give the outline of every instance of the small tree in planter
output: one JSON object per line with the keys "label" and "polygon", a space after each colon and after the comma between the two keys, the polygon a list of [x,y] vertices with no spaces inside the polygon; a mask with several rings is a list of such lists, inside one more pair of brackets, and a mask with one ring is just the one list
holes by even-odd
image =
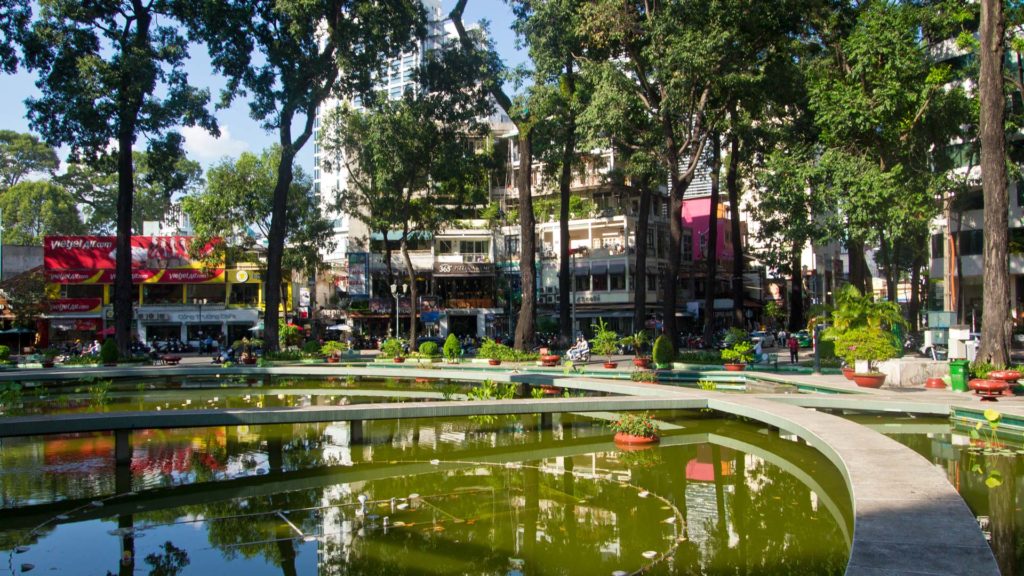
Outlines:
{"label": "small tree in planter", "polygon": [[341,356],[347,349],[347,345],[339,341],[335,341],[331,340],[324,343],[320,348],[320,353],[326,357],[329,363],[336,363],[340,361]]}
{"label": "small tree in planter", "polygon": [[500,365],[504,352],[499,344],[492,339],[485,339],[482,343],[478,351],[478,357],[484,358],[488,360],[489,364],[495,366]]}
{"label": "small tree in planter", "polygon": [[721,356],[725,363],[726,370],[733,371],[738,371],[743,370],[745,364],[749,363],[754,359],[753,346],[748,340],[736,340],[732,345],[721,352]]}
{"label": "small tree in planter", "polygon": [[666,335],[662,334],[657,337],[654,344],[652,352],[653,361],[658,369],[670,369],[671,365],[675,358],[675,351],[672,343]]}
{"label": "small tree in planter", "polygon": [[453,334],[449,334],[446,339],[443,348],[443,352],[444,356],[449,363],[457,363],[462,353],[461,345],[457,337]]}
{"label": "small tree in planter", "polygon": [[842,354],[848,365],[855,365],[859,362],[866,362],[866,372],[858,371],[854,373],[853,379],[859,386],[870,387],[879,387],[884,383],[885,374],[877,371],[875,364],[895,357],[899,354],[899,350],[892,334],[876,327],[860,327],[848,330],[837,336],[835,340],[837,354]]}
{"label": "small tree in planter", "polygon": [[597,322],[591,325],[595,332],[592,347],[593,353],[605,357],[604,367],[610,369],[617,367],[617,363],[611,361],[610,356],[616,352],[620,339],[617,333],[609,328],[603,318],[598,318]]}
{"label": "small tree in planter", "polygon": [[643,353],[643,347],[650,342],[646,331],[641,330],[631,335],[624,336],[620,341],[622,345],[632,347],[634,354],[633,364],[638,368],[647,369],[650,367],[650,357]]}
{"label": "small tree in planter", "polygon": [[387,358],[392,358],[396,363],[400,363],[404,362],[404,357],[405,343],[404,339],[398,338],[389,338],[381,345],[381,355]]}
{"label": "small tree in planter", "polygon": [[119,358],[119,352],[115,340],[112,338],[107,338],[101,346],[100,353],[100,358],[103,364],[109,366],[115,366]]}

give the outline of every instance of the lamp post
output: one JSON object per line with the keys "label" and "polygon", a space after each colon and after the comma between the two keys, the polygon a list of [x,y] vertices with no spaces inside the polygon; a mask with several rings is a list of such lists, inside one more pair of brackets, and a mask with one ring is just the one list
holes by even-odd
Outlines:
{"label": "lamp post", "polygon": [[199,343],[198,347],[201,353],[203,353],[203,338],[201,337],[203,329],[202,324],[202,309],[203,305],[207,303],[207,299],[203,298],[193,298],[193,302],[198,308],[198,321],[197,323],[199,327]]}
{"label": "lamp post", "polygon": [[571,260],[572,267],[571,292],[571,327],[570,342],[576,334],[576,287],[576,256],[579,250],[580,249],[570,249],[569,253]]}
{"label": "lamp post", "polygon": [[400,329],[399,325],[400,311],[399,299],[401,294],[407,293],[408,289],[408,284],[404,282],[401,286],[401,293],[398,289],[399,287],[397,283],[394,283],[390,285],[391,292],[395,299],[395,331],[394,336],[398,339]]}

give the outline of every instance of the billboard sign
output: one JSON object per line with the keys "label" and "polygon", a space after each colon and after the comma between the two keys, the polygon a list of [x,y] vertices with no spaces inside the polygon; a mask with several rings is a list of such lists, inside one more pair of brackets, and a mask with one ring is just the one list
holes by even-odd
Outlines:
{"label": "billboard sign", "polygon": [[[44,265],[46,270],[113,270],[116,266],[116,236],[47,236],[44,240]],[[133,236],[130,241],[131,245],[131,268],[136,269],[200,269],[207,266],[201,259],[212,254],[217,241],[209,242],[198,251],[199,259],[194,260],[190,254],[193,238],[188,236]]]}
{"label": "billboard sign", "polygon": [[65,298],[63,299],[49,300],[50,313],[81,313],[100,312],[102,308],[102,299],[98,298]]}
{"label": "billboard sign", "polygon": [[369,296],[369,254],[365,252],[350,253],[347,254],[348,260],[348,294],[353,297],[358,296]]}

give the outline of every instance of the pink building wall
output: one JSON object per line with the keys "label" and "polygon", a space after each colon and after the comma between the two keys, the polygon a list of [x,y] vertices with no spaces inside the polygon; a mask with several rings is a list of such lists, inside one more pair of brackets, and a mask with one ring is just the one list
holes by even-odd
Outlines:
{"label": "pink building wall", "polygon": [[[693,260],[699,261],[705,258],[703,247],[707,245],[711,219],[710,217],[711,197],[685,199],[682,204],[682,223],[684,230],[690,229],[693,240]],[[720,212],[717,220],[717,231],[716,254],[719,261],[733,259],[732,243],[726,241],[726,234],[731,225],[719,203]]]}

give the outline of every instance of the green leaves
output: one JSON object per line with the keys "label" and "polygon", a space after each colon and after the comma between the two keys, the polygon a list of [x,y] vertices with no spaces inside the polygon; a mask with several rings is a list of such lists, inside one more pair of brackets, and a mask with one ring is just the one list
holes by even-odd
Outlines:
{"label": "green leaves", "polygon": [[15,185],[31,173],[44,173],[51,174],[59,167],[59,160],[54,149],[31,134],[20,133],[8,130],[0,130],[0,192]]}
{"label": "green leaves", "polygon": [[5,243],[20,245],[42,245],[42,237],[48,234],[78,234],[86,231],[80,219],[74,198],[60,186],[48,181],[28,181],[15,185],[0,196],[0,211],[2,211],[3,239]]}

